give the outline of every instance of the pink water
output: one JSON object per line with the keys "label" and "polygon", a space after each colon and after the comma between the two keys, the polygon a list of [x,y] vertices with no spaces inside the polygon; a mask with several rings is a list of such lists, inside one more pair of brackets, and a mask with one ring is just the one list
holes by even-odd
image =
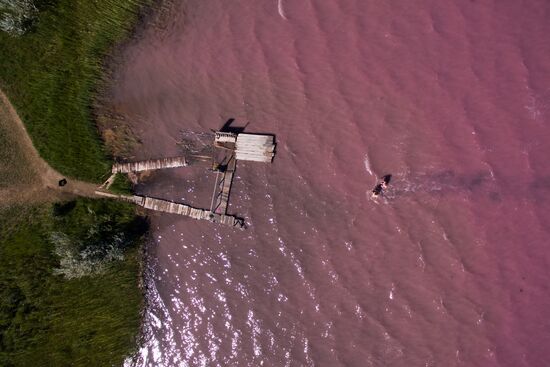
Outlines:
{"label": "pink water", "polygon": [[[364,0],[255,1],[189,0],[168,7],[164,27],[148,27],[124,50],[113,91],[113,103],[129,117],[143,143],[137,159],[179,154],[180,130],[206,131],[219,128],[230,117],[242,125],[250,121],[246,131],[277,134],[277,156],[272,165],[240,161],[228,211],[245,217],[250,229],[244,232],[176,216],[152,214],[154,242],[150,245],[148,305],[145,340],[134,364],[149,366],[548,366],[550,358],[550,199],[550,21],[550,2],[544,0],[412,1],[403,2]],[[186,168],[156,173],[139,191],[204,207],[209,205],[214,176],[200,168]],[[394,174],[387,197],[372,201],[369,194],[379,175]]]}

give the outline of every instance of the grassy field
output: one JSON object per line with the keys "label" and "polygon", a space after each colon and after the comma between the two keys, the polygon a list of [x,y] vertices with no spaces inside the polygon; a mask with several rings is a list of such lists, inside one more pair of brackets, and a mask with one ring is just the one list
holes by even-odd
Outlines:
{"label": "grassy field", "polygon": [[[0,366],[106,366],[121,365],[123,360],[136,346],[136,336],[139,329],[142,295],[138,286],[139,276],[139,242],[146,230],[146,223],[135,216],[133,207],[128,204],[104,200],[80,199],[76,201],[62,204],[14,208],[0,214],[1,218],[26,218],[22,221],[4,222],[0,234]],[[124,255],[124,260],[107,262],[101,273],[71,278],[58,274],[61,266],[53,234],[63,233],[69,240],[70,250],[80,253],[85,252],[87,248],[104,248],[110,243],[116,243]],[[105,258],[105,253],[96,253],[99,261]],[[125,240],[119,242],[116,236],[123,235]]]}
{"label": "grassy field", "polygon": [[128,35],[137,20],[139,9],[151,0],[41,0],[35,2],[40,8],[39,16],[35,26],[29,33],[15,37],[0,31],[0,86],[8,95],[28,129],[30,135],[41,156],[55,169],[70,177],[97,182],[109,171],[110,159],[103,146],[94,123],[91,108],[94,93],[101,87],[103,61],[113,45]]}

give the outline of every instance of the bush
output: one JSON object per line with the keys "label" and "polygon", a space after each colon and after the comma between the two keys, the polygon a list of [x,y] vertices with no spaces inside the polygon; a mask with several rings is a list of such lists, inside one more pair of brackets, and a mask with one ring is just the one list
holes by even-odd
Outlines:
{"label": "bush", "polygon": [[15,36],[21,35],[31,28],[38,14],[38,9],[31,0],[0,0],[0,30]]}
{"label": "bush", "polygon": [[55,222],[55,230],[50,233],[49,238],[54,247],[54,252],[59,258],[59,266],[54,270],[54,274],[64,275],[67,279],[79,278],[85,276],[104,273],[112,262],[123,260],[125,251],[136,243],[146,230],[147,224],[143,218],[134,216],[132,209],[128,213],[127,204],[114,202],[106,200],[96,200],[82,199],[76,202],[70,202],[54,208],[54,213],[63,212],[60,208],[67,208],[62,215],[57,216]]}

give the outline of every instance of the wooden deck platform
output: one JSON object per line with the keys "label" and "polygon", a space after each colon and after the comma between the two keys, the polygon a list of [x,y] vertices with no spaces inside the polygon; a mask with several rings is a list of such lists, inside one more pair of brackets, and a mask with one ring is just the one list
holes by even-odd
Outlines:
{"label": "wooden deck platform", "polygon": [[270,163],[274,157],[275,149],[274,137],[271,135],[262,135],[241,133],[237,135],[235,146],[236,159],[240,160],[262,162]]}

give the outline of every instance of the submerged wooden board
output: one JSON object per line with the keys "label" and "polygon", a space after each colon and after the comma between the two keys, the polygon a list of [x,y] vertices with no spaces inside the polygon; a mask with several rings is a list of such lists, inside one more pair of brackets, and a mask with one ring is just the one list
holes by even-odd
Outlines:
{"label": "submerged wooden board", "polygon": [[219,213],[224,214],[226,213],[228,205],[229,196],[233,178],[234,173],[233,171],[229,171],[225,173],[223,181],[223,185],[220,192],[220,204],[218,209]]}
{"label": "submerged wooden board", "polygon": [[[212,199],[211,211],[220,214],[225,215],[227,211],[229,196],[231,188],[233,178],[236,167],[236,162],[235,155],[231,154],[231,155],[227,157],[228,160],[224,171],[217,174],[215,183],[214,187],[214,191]],[[221,175],[221,179],[219,179],[220,173]]]}

